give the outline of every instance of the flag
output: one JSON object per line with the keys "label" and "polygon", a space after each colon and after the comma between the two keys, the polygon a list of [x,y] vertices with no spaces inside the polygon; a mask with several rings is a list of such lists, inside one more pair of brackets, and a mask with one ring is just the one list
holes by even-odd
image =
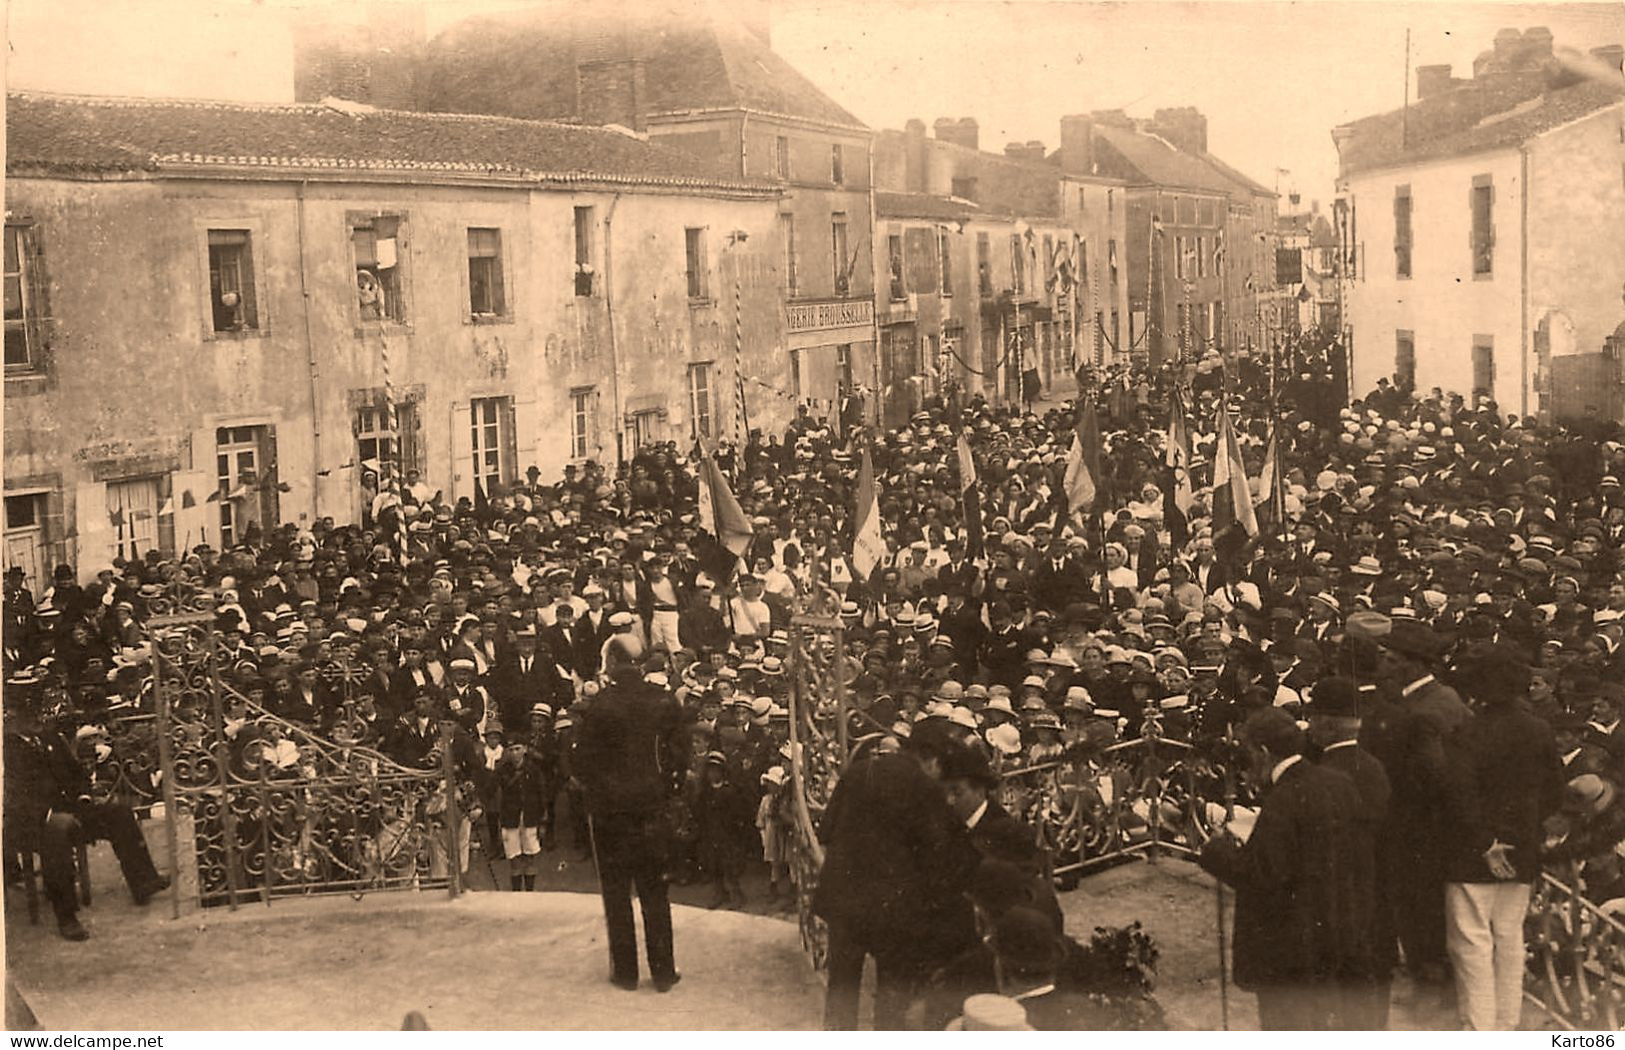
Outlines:
{"label": "flag", "polygon": [[700,471],[701,497],[699,510],[701,526],[713,535],[724,548],[736,557],[742,557],[749,549],[754,537],[753,528],[727,483],[714,456],[708,455],[702,458]]}
{"label": "flag", "polygon": [[1278,438],[1276,427],[1272,424],[1269,431],[1264,462],[1261,468],[1258,490],[1254,497],[1254,504],[1261,528],[1280,524],[1280,503],[1279,480],[1277,472]]}
{"label": "flag", "polygon": [[117,528],[122,530],[125,523],[125,517],[122,508],[118,508],[109,512],[110,523]]}
{"label": "flag", "polygon": [[721,585],[731,579],[739,564],[740,559],[748,550],[753,540],[753,531],[749,521],[730,489],[712,448],[698,456],[699,476],[698,515],[702,533],[696,537],[695,548],[700,567]]}
{"label": "flag", "polygon": [[878,502],[879,488],[876,480],[868,447],[864,446],[861,451],[860,467],[858,477],[853,535],[852,565],[858,578],[866,582],[886,552],[882,535]]}
{"label": "flag", "polygon": [[481,480],[476,474],[474,481],[473,507],[476,515],[485,515],[489,509],[489,500]]}
{"label": "flag", "polygon": [[961,502],[967,557],[974,558],[981,555],[983,546],[981,514],[982,510],[977,471],[967,435],[961,432],[957,447],[960,476]]}
{"label": "flag", "polygon": [[1101,480],[1100,454],[1101,450],[1096,406],[1092,397],[1088,397],[1074,437],[1064,481],[1064,490],[1070,513],[1086,512],[1093,508],[1098,494]]}
{"label": "flag", "polygon": [[1213,495],[1213,530],[1216,550],[1222,545],[1230,555],[1238,552],[1248,538],[1256,536],[1259,530],[1243,461],[1227,410],[1221,407],[1219,411],[1219,428],[1215,459]]}
{"label": "flag", "polygon": [[1194,499],[1190,475],[1190,446],[1183,404],[1177,392],[1172,396],[1165,452],[1166,475],[1164,489],[1164,516],[1170,535],[1170,543],[1176,549],[1185,546],[1189,537],[1189,518]]}
{"label": "flag", "polygon": [[188,489],[183,491],[181,499],[181,505],[182,509],[190,509],[196,507],[196,499],[192,491]]}

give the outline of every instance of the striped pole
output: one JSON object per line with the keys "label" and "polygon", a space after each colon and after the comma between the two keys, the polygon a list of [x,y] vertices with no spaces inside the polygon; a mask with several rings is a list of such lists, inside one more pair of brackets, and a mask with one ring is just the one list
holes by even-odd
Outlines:
{"label": "striped pole", "polygon": [[749,427],[742,361],[742,290],[739,270],[740,262],[735,258],[734,290],[734,382],[736,449],[742,463],[743,451],[749,438]]}

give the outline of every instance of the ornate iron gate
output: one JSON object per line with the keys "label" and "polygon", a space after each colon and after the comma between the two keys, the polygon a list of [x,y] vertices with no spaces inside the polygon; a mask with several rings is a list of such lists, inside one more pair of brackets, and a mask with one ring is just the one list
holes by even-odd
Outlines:
{"label": "ornate iron gate", "polygon": [[849,754],[846,690],[848,665],[842,621],[834,616],[806,613],[793,616],[790,629],[791,659],[790,727],[792,828],[789,837],[790,861],[803,946],[816,969],[823,969],[827,953],[827,932],[822,921],[811,913],[812,898],[825,856],[816,829]]}
{"label": "ornate iron gate", "polygon": [[[258,706],[222,682],[218,672],[220,656],[213,611],[195,611],[157,617],[151,620],[156,716],[152,723],[172,873],[196,871],[195,885],[184,890],[204,906],[286,896],[445,887],[453,897],[460,891],[461,852],[467,848],[469,829],[457,796],[451,758],[444,736],[436,769],[410,769],[367,747],[338,745]],[[177,877],[172,911],[179,916],[183,880]],[[139,796],[140,776],[128,778]],[[150,763],[135,759],[135,771]]]}

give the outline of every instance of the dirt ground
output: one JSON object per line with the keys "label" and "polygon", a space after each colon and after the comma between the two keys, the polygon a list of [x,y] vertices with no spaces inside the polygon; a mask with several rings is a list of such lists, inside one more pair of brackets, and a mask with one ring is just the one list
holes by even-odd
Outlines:
{"label": "dirt ground", "polygon": [[[710,910],[712,886],[673,886],[677,959],[685,980],[669,994],[623,992],[609,985],[602,920],[591,863],[566,846],[549,854],[536,893],[508,893],[505,865],[472,855],[469,893],[452,903],[440,892],[304,899],[209,910],[172,920],[167,896],[140,910],[132,905],[106,844],[91,851],[96,903],[80,913],[94,939],[74,945],[57,936],[46,905],[42,924],[29,926],[21,894],[8,888],[5,904],[7,976],[46,1029],[392,1029],[410,1009],[420,1011],[440,1029],[815,1030],[819,1025],[824,988],[805,960],[786,902],[770,899],[761,872],[746,879],[747,908]],[[1217,1030],[1224,1026],[1213,881],[1185,859],[1164,857],[1153,863],[1137,861],[1092,874],[1061,898],[1069,933],[1085,941],[1094,927],[1141,921],[1160,949],[1157,999],[1176,1030]],[[1394,1029],[1439,1030],[1454,1027],[1448,1014],[1415,1007],[1402,980],[1395,987]],[[1228,1028],[1254,1031],[1258,1024],[1252,995],[1230,987]]]}

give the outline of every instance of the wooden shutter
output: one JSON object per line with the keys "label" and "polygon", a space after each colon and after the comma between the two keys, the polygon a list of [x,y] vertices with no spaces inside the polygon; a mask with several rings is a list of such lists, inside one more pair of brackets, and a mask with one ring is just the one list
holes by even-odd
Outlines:
{"label": "wooden shutter", "polygon": [[502,398],[501,410],[502,414],[502,470],[500,476],[503,484],[512,484],[520,475],[518,460],[517,412],[515,399],[511,397]]}
{"label": "wooden shutter", "polygon": [[47,259],[40,229],[37,224],[30,223],[21,228],[22,251],[24,256],[27,336],[34,365],[42,369],[46,363],[45,356],[51,347],[54,327],[51,315],[49,282],[46,269]]}

